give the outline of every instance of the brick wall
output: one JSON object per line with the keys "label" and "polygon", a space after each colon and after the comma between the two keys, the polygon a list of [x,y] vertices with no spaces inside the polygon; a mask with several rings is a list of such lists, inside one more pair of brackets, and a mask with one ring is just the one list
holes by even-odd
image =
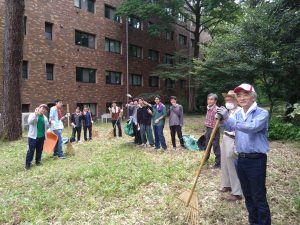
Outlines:
{"label": "brick wall", "polygon": [[[22,104],[30,104],[31,111],[41,103],[53,103],[54,99],[59,98],[63,99],[65,104],[69,104],[72,111],[76,107],[77,103],[97,103],[97,117],[106,111],[106,103],[114,99],[121,102],[126,102],[127,85],[126,72],[126,29],[125,22],[119,23],[104,17],[104,6],[106,3],[112,6],[116,6],[120,4],[120,0],[105,1],[96,0],[95,5],[95,13],[91,13],[74,7],[74,0],[25,0],[25,15],[27,18],[27,32],[25,36],[24,47],[24,60],[28,61],[29,74],[28,79],[22,79]],[[171,54],[177,50],[182,49],[188,53],[189,52],[190,40],[189,34],[181,28],[177,28],[175,32],[173,42],[164,38],[150,38],[147,34],[147,23],[143,22],[143,30],[139,30],[129,27],[129,43],[143,47],[143,59],[129,58],[129,73],[142,74],[143,78],[143,87],[129,87],[129,93],[136,95],[143,93],[156,92],[159,88],[153,88],[148,85],[149,74],[156,67],[157,63],[152,62],[147,58],[149,49],[160,51],[160,62],[163,62],[165,52]],[[96,35],[96,48],[92,49],[75,45],[75,29]],[[96,75],[97,83],[88,83],[76,82],[76,67],[92,68],[97,70]],[[105,37],[118,40],[122,42],[122,54],[116,54],[105,51]],[[107,70],[122,72],[122,85],[112,85],[106,84],[105,71]],[[44,32],[45,30],[45,22],[49,22],[53,24],[53,40],[46,40]],[[50,81],[46,80],[46,63],[54,64],[54,80]],[[0,88],[2,93],[2,70],[3,36],[1,35],[0,40]],[[3,5],[5,0],[0,0],[0,33],[3,34],[4,18]],[[178,32],[187,35],[187,47],[180,46],[178,42]],[[164,81],[160,80],[160,90],[165,90]],[[178,90],[178,83],[175,89]]]}

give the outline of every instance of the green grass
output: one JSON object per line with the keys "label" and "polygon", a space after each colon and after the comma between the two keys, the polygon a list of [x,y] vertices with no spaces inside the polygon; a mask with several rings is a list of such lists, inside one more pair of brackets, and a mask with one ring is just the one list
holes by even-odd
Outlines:
{"label": "green grass", "polygon": [[[184,215],[185,211],[176,198],[184,190],[190,188],[200,158],[202,153],[182,151],[163,153],[148,149],[135,147],[131,142],[132,138],[127,137],[120,139],[108,139],[107,134],[111,128],[109,124],[95,126],[100,136],[92,141],[75,145],[76,155],[64,160],[55,160],[49,155],[43,154],[42,167],[34,167],[28,171],[24,171],[24,163],[27,146],[26,139],[9,143],[0,143],[0,156],[1,160],[0,173],[0,224],[165,224],[185,224]],[[299,147],[294,144],[283,144],[279,142],[272,142],[268,170],[268,193],[274,224],[286,224],[295,225],[299,223],[299,158]],[[244,203],[228,203],[220,200],[222,195],[217,191],[220,184],[220,171],[205,168],[199,182],[197,190],[201,205],[200,224],[247,224],[247,214]],[[186,119],[184,132],[198,136],[202,133],[203,117],[192,116]],[[167,140],[170,147],[169,130],[165,129]],[[66,129],[65,136],[70,136]]]}

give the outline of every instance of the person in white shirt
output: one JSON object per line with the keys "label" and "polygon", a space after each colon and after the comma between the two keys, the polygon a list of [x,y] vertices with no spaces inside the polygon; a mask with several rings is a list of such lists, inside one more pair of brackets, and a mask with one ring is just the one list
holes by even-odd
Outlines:
{"label": "person in white shirt", "polygon": [[[232,192],[229,196],[225,198],[228,201],[236,201],[242,199],[242,191],[239,179],[236,172],[235,163],[237,156],[235,152],[235,132],[233,131],[231,132],[225,129],[224,132],[221,145],[221,183],[220,192]],[[229,116],[234,116],[235,113],[241,109],[237,104],[237,97],[233,90],[231,90],[227,93],[222,94],[225,100],[225,105],[229,112]]]}

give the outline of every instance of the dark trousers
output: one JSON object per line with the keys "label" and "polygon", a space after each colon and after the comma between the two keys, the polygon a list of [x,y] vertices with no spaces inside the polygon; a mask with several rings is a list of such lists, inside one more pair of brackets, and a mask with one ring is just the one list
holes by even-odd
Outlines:
{"label": "dark trousers", "polygon": [[[219,127],[216,132],[215,137],[214,137],[212,145],[215,156],[215,165],[220,166],[221,162],[220,143],[219,145],[220,136],[220,132]],[[206,142],[205,146],[207,146],[213,129],[214,128],[206,127],[206,131],[205,136]],[[211,150],[210,150],[206,159],[207,160],[209,159]]]}
{"label": "dark trousers", "polygon": [[182,127],[179,125],[172,125],[174,126],[170,126],[171,138],[173,147],[176,147],[176,142],[175,137],[177,132],[177,135],[180,141],[181,146],[184,147],[184,143],[182,133]]}
{"label": "dark trousers", "polygon": [[253,159],[247,158],[238,158],[237,163],[237,172],[245,199],[245,202],[249,215],[248,217],[250,225],[271,225],[271,218],[269,206],[267,202],[266,195],[266,188],[265,184],[266,178],[266,168],[267,156]]}
{"label": "dark trousers", "polygon": [[122,132],[120,120],[112,120],[112,125],[114,129],[113,128],[114,136],[114,137],[118,136],[116,134],[116,127],[118,127],[118,131],[119,137],[122,137]]}
{"label": "dark trousers", "polygon": [[71,142],[75,141],[75,138],[77,132],[77,141],[80,141],[81,133],[81,127],[76,127],[74,128],[73,126],[72,131],[72,133]]}
{"label": "dark trousers", "polygon": [[88,126],[84,126],[84,138],[86,142],[88,140],[87,135],[87,130],[89,134],[89,140],[93,139],[92,138],[92,125]]}
{"label": "dark trousers", "polygon": [[156,148],[160,148],[160,145],[163,149],[167,149],[167,148],[164,135],[163,132],[164,126],[159,126],[155,125],[153,126],[155,138],[155,146]]}
{"label": "dark trousers", "polygon": [[134,138],[134,143],[137,144],[142,144],[140,132],[140,130],[138,130],[138,126],[134,124],[133,123]]}
{"label": "dark trousers", "polygon": [[26,156],[26,163],[25,161],[26,166],[30,166],[34,156],[34,152],[35,154],[35,158],[36,164],[39,164],[41,161],[42,154],[45,137],[41,137],[43,138],[31,139],[33,138],[28,138],[28,145],[29,147]]}

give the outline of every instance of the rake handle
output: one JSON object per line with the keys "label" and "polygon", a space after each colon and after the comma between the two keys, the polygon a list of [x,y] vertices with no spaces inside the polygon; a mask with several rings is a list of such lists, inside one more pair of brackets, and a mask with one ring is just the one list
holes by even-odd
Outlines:
{"label": "rake handle", "polygon": [[192,198],[194,192],[200,175],[203,167],[206,161],[207,156],[211,149],[213,140],[217,131],[217,130],[219,126],[220,121],[221,120],[217,119],[216,123],[212,131],[210,138],[203,156],[201,160],[201,162],[199,167],[197,171],[196,177],[191,191],[186,204],[186,207],[188,207]]}

